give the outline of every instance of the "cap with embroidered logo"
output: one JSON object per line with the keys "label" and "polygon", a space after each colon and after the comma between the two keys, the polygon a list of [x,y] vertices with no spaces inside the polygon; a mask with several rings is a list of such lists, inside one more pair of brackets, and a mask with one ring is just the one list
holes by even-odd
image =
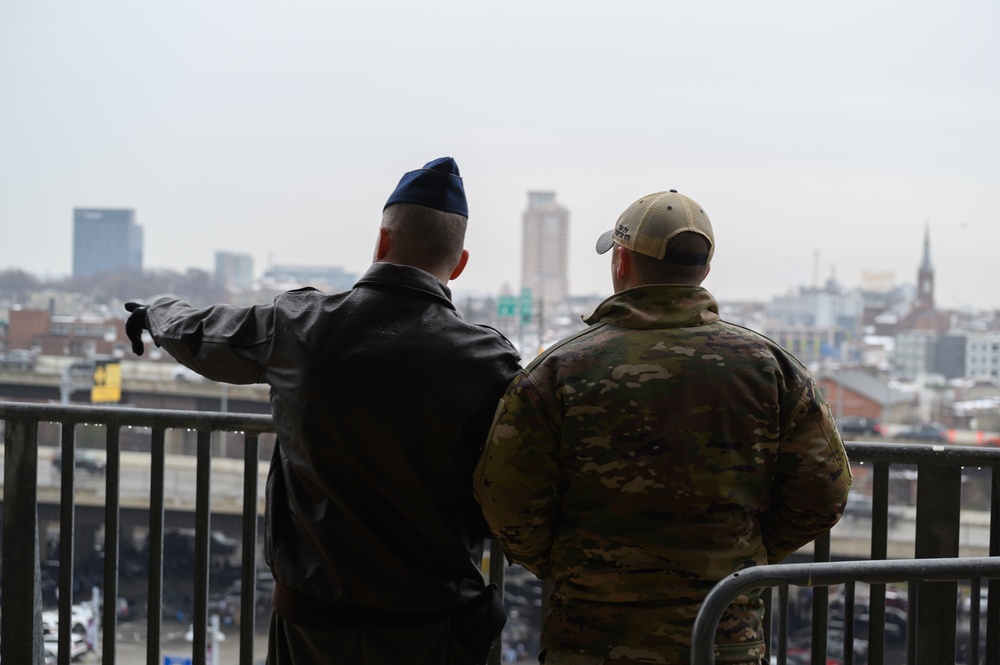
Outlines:
{"label": "cap with embroidered logo", "polygon": [[659,259],[664,259],[669,241],[679,233],[692,232],[704,236],[709,244],[709,254],[701,256],[697,263],[708,264],[715,250],[713,229],[710,220],[701,206],[689,197],[679,194],[675,189],[645,196],[632,203],[619,217],[614,228],[601,235],[596,244],[598,254],[606,253],[616,243],[630,250]]}
{"label": "cap with embroidered logo", "polygon": [[385,204],[384,209],[399,203],[414,203],[438,210],[468,217],[468,207],[463,183],[456,161],[450,157],[442,157],[429,162],[419,169],[405,173]]}

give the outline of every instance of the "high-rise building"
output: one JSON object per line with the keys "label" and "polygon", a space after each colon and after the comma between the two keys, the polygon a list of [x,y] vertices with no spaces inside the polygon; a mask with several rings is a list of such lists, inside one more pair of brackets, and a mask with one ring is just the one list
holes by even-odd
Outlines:
{"label": "high-rise building", "polygon": [[231,290],[244,290],[252,288],[254,279],[253,272],[253,258],[248,254],[243,254],[224,251],[216,251],[215,256],[215,280],[218,285]]}
{"label": "high-rise building", "polygon": [[528,192],[528,207],[523,216],[521,290],[530,289],[532,299],[544,308],[545,316],[553,315],[565,305],[568,297],[569,211],[555,201],[555,192]]}
{"label": "high-rise building", "polygon": [[143,229],[134,222],[134,211],[130,209],[110,209],[76,208],[74,212],[73,249],[73,277],[79,277],[108,272],[123,271],[141,272],[143,268]]}

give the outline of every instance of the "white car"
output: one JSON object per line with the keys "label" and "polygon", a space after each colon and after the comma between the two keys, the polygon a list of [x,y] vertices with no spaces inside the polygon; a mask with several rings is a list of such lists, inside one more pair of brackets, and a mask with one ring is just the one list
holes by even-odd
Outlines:
{"label": "white car", "polygon": [[[71,630],[74,634],[85,635],[90,624],[94,619],[94,613],[92,608],[86,604],[75,604],[71,606]],[[54,635],[58,634],[58,630],[59,614],[58,610],[48,610],[42,612],[42,621],[44,630]]]}
{"label": "white car", "polygon": [[[86,654],[91,650],[83,635],[75,633],[71,633],[70,642],[70,660],[76,660]],[[52,635],[45,635],[43,645],[46,662],[57,662],[58,652],[59,647],[56,636]]]}

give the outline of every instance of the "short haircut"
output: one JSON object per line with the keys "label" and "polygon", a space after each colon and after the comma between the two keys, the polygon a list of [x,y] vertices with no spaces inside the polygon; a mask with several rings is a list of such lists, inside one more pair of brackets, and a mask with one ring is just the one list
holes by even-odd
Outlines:
{"label": "short haircut", "polygon": [[392,255],[396,261],[432,272],[451,272],[460,260],[464,246],[464,241],[467,225],[467,218],[459,214],[444,212],[414,203],[398,203],[390,206],[383,211],[382,226],[390,232]]}
{"label": "short haircut", "polygon": [[670,239],[667,245],[664,259],[659,259],[633,251],[631,253],[634,268],[645,283],[680,284],[700,284],[706,276],[708,258],[711,246],[706,237],[698,233],[690,232],[682,232]]}

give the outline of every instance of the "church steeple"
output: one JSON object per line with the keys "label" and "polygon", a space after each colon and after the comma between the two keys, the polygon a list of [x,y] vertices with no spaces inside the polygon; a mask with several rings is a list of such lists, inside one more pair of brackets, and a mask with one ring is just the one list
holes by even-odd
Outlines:
{"label": "church steeple", "polygon": [[919,330],[943,334],[950,328],[950,318],[947,314],[937,311],[934,304],[934,269],[931,263],[929,226],[929,222],[925,229],[923,249],[923,255],[918,269],[916,297],[908,314],[900,320],[899,325],[900,330]]}
{"label": "church steeple", "polygon": [[925,228],[925,233],[923,255],[921,266],[921,270],[932,271],[930,256],[929,224]]}

